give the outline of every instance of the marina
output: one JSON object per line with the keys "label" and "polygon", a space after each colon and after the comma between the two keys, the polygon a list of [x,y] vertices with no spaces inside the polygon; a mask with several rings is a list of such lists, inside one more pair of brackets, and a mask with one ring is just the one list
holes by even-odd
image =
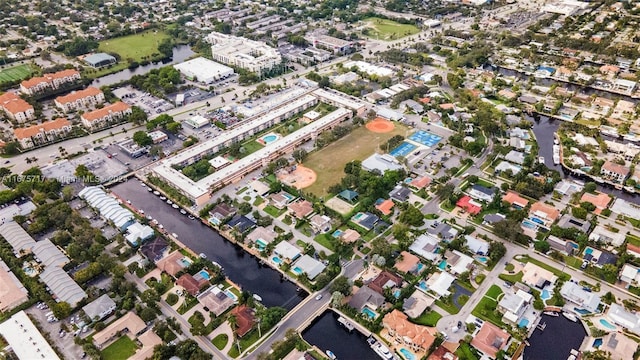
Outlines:
{"label": "marina", "polygon": [[332,311],[328,310],[312,321],[312,322],[302,333],[302,337],[311,344],[316,346],[323,351],[331,350],[338,359],[373,359],[380,358],[380,355],[371,347],[377,343],[374,337],[367,341],[367,337],[358,331],[350,331],[337,320],[341,317]]}
{"label": "marina", "polygon": [[536,328],[531,336],[526,341],[530,344],[524,348],[523,360],[567,360],[573,349],[579,349],[587,333],[582,324],[578,321],[574,322],[568,319],[564,316],[552,316],[543,313],[539,322],[544,325],[544,330]]}

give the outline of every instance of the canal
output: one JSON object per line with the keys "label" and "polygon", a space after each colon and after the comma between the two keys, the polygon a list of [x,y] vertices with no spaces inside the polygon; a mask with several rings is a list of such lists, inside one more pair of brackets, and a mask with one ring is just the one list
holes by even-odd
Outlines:
{"label": "canal", "polygon": [[356,330],[350,332],[338,323],[338,315],[332,311],[327,310],[320,317],[316,318],[306,330],[302,333],[302,337],[308,342],[316,346],[324,352],[329,349],[336,355],[337,359],[344,360],[378,359],[380,358],[371,348],[368,344],[365,336]]}
{"label": "canal", "polygon": [[525,347],[523,360],[566,360],[569,356],[572,349],[578,350],[587,334],[584,328],[580,322],[572,322],[561,315],[557,317],[542,315],[540,324],[546,323],[546,328],[542,331],[537,328],[529,339],[530,346]]}
{"label": "canal", "polygon": [[160,68],[172,64],[182,62],[195,54],[188,45],[180,45],[173,48],[173,53],[172,58],[167,60],[148,64],[143,66],[140,66],[134,69],[125,69],[118,72],[101,77],[94,80],[91,85],[99,87],[115,84],[129,79],[135,75],[142,75],[153,69]]}
{"label": "canal", "polygon": [[[570,172],[563,169],[562,166],[553,164],[553,149],[554,135],[563,121],[553,119],[546,116],[538,116],[540,115],[531,116],[525,115],[524,118],[533,123],[533,129],[539,148],[539,152],[538,156],[544,156],[545,164],[548,168],[559,171],[564,177],[585,182],[592,181],[591,178],[575,176]],[[613,188],[612,186],[602,185],[598,184],[597,189],[602,192],[610,194],[618,198],[640,205],[640,197],[636,194],[631,194],[627,192]]]}
{"label": "canal", "polygon": [[207,258],[220,264],[224,269],[226,276],[245,290],[260,296],[263,304],[269,307],[280,306],[290,310],[303,300],[308,295],[304,290],[298,291],[298,287],[293,283],[283,279],[281,273],[266,265],[262,265],[257,258],[245,252],[241,247],[226,240],[216,231],[197,220],[192,220],[167,204],[141,186],[138,180],[134,178],[114,186],[110,189],[121,198],[129,200],[135,208],[142,210],[162,224],[167,232],[178,234],[178,240],[195,252],[206,254]]}

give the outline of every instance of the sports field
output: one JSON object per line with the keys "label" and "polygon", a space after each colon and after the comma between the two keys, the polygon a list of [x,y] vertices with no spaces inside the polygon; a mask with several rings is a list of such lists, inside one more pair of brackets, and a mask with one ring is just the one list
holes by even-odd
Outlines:
{"label": "sports field", "polygon": [[347,163],[354,160],[364,160],[377,150],[379,146],[395,135],[406,135],[406,127],[396,123],[393,131],[385,133],[376,133],[372,132],[363,126],[356,129],[351,133],[345,137],[316,152],[311,153],[304,162],[304,166],[313,169],[317,175],[317,179],[315,183],[304,189],[318,196],[322,196],[326,195],[329,187],[339,182],[344,175],[344,168]]}
{"label": "sports field", "polygon": [[33,68],[27,64],[15,66],[0,70],[0,84],[3,84],[9,82],[22,80],[30,77],[33,72]]}
{"label": "sports field", "polygon": [[110,52],[119,54],[123,62],[130,58],[139,62],[142,60],[151,60],[153,54],[159,54],[158,46],[163,39],[168,38],[167,34],[161,31],[150,30],[142,33],[100,41],[98,50],[102,52]]}
{"label": "sports field", "polygon": [[393,40],[418,33],[420,31],[417,26],[410,24],[402,24],[391,20],[372,17],[364,20],[366,26],[368,30],[366,35],[372,38],[383,40]]}

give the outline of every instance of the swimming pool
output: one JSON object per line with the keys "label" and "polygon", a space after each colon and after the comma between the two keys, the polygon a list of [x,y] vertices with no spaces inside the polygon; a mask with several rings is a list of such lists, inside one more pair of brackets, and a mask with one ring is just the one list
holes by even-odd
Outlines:
{"label": "swimming pool", "polygon": [[178,261],[180,265],[184,268],[189,267],[192,263],[192,261],[186,257],[184,257],[179,260]]}
{"label": "swimming pool", "polygon": [[543,300],[547,300],[551,298],[551,295],[548,290],[546,290],[546,289],[542,291],[540,298]]}
{"label": "swimming pool", "polygon": [[544,223],[544,221],[535,217],[532,217],[531,220],[532,221],[539,224],[543,225]]}
{"label": "swimming pool", "polygon": [[37,274],[35,269],[33,267],[29,266],[25,266],[24,268],[23,266],[23,271],[25,274],[26,275],[30,277],[34,277]]}
{"label": "swimming pool", "polygon": [[589,255],[593,253],[593,249],[589,247],[587,247],[584,252],[587,255]]}
{"label": "swimming pool", "polygon": [[277,134],[273,133],[269,133],[259,138],[259,142],[264,143],[262,144],[267,145],[279,139],[281,136]]}
{"label": "swimming pool", "polygon": [[415,360],[415,355],[410,351],[404,348],[401,348],[399,351],[406,360]]}
{"label": "swimming pool", "polygon": [[414,145],[407,142],[404,142],[389,152],[389,154],[395,157],[399,157],[400,156],[404,157],[412,151],[418,147]]}
{"label": "swimming pool", "polygon": [[299,268],[299,267],[294,267],[291,271],[295,274],[297,275],[301,275],[303,273],[302,269]]}
{"label": "swimming pool", "polygon": [[290,194],[285,192],[281,192],[282,196],[284,196],[288,201],[292,201],[296,198],[294,196]]}
{"label": "swimming pool", "polygon": [[375,319],[377,316],[377,314],[372,310],[366,306],[364,308],[363,306],[362,313],[364,314],[371,319]]}
{"label": "swimming pool", "polygon": [[360,220],[366,217],[367,216],[363,213],[360,212],[358,213],[357,214],[353,216],[353,219],[357,221],[358,220]]}
{"label": "swimming pool", "polygon": [[343,233],[343,231],[338,229],[336,230],[332,233],[332,237],[335,238],[339,238]]}
{"label": "swimming pool", "polygon": [[282,260],[277,256],[273,256],[271,260],[272,260],[272,262],[276,264],[277,265],[278,265],[282,264]]}
{"label": "swimming pool", "polygon": [[523,320],[522,318],[518,324],[518,327],[524,328],[528,326],[529,322],[529,320],[525,318],[523,318]]}
{"label": "swimming pool", "polygon": [[483,256],[480,256],[476,257],[476,259],[477,260],[482,263],[485,264],[487,263],[488,259],[487,257]]}
{"label": "swimming pool", "polygon": [[198,273],[202,278],[208,280],[210,279],[210,275],[207,271],[203,269],[204,270],[200,270]]}
{"label": "swimming pool", "polygon": [[418,285],[418,288],[422,290],[427,291],[428,289],[428,288],[425,281],[423,280],[424,281],[420,281]]}
{"label": "swimming pool", "polygon": [[444,271],[445,269],[446,271],[447,264],[446,260],[442,260],[439,264],[438,267],[439,269]]}
{"label": "swimming pool", "polygon": [[426,146],[431,147],[437,145],[443,137],[427,132],[427,131],[420,130],[409,136],[410,140],[417,142]]}
{"label": "swimming pool", "polygon": [[266,248],[267,244],[264,240],[260,239],[257,239],[256,241],[256,245],[259,250],[264,250]]}
{"label": "swimming pool", "polygon": [[603,339],[602,338],[599,338],[595,339],[592,346],[595,348],[599,348],[603,343]]}
{"label": "swimming pool", "polygon": [[232,292],[228,289],[227,289],[225,290],[224,291],[225,295],[230,298],[235,302],[238,300],[238,297]]}
{"label": "swimming pool", "polygon": [[395,289],[397,290],[394,290],[393,294],[396,299],[398,299],[399,298],[401,294],[401,290],[399,289]]}
{"label": "swimming pool", "polygon": [[523,219],[522,225],[527,228],[532,229],[536,229],[537,225],[534,223],[525,219],[524,221]]}
{"label": "swimming pool", "polygon": [[418,263],[416,268],[415,271],[417,273],[421,272],[424,268],[424,264],[420,263]]}
{"label": "swimming pool", "polygon": [[610,323],[605,319],[600,319],[599,321],[601,325],[602,325],[607,328],[612,330],[616,330],[617,328],[616,326]]}

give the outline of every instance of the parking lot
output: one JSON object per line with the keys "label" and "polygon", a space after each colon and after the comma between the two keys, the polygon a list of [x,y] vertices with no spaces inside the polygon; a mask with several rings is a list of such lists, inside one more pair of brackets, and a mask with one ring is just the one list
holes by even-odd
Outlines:
{"label": "parking lot", "polygon": [[[39,325],[43,332],[49,333],[52,343],[62,352],[64,359],[80,359],[83,352],[82,348],[74,343],[74,332],[69,332],[61,333],[62,326],[65,321],[48,322],[46,314],[47,314],[52,310],[48,309],[40,310],[35,305],[24,311],[39,323]],[[70,327],[68,323],[66,323],[65,328],[70,331]]]}
{"label": "parking lot", "polygon": [[105,150],[92,150],[87,154],[74,159],[53,164],[42,169],[43,175],[48,178],[57,178],[61,183],[65,184],[73,182],[77,180],[75,173],[77,166],[83,164],[98,178],[102,181],[113,179],[128,172],[127,167],[120,159],[116,159],[113,155]]}
{"label": "parking lot", "polygon": [[206,100],[216,95],[220,91],[207,91],[194,87],[194,88],[181,92],[167,95],[171,99],[176,103],[176,98],[178,94],[184,94],[183,106],[188,104]]}
{"label": "parking lot", "polygon": [[168,101],[154,96],[136,89],[131,86],[127,86],[119,88],[113,90],[113,94],[129,105],[137,106],[144,110],[147,115],[154,115],[162,113],[174,108],[175,106]]}
{"label": "parking lot", "polygon": [[224,130],[220,129],[216,126],[211,124],[198,128],[194,128],[187,125],[183,123],[183,128],[181,132],[184,136],[193,136],[197,137],[200,141],[204,141],[209,140],[214,137],[220,135]]}

